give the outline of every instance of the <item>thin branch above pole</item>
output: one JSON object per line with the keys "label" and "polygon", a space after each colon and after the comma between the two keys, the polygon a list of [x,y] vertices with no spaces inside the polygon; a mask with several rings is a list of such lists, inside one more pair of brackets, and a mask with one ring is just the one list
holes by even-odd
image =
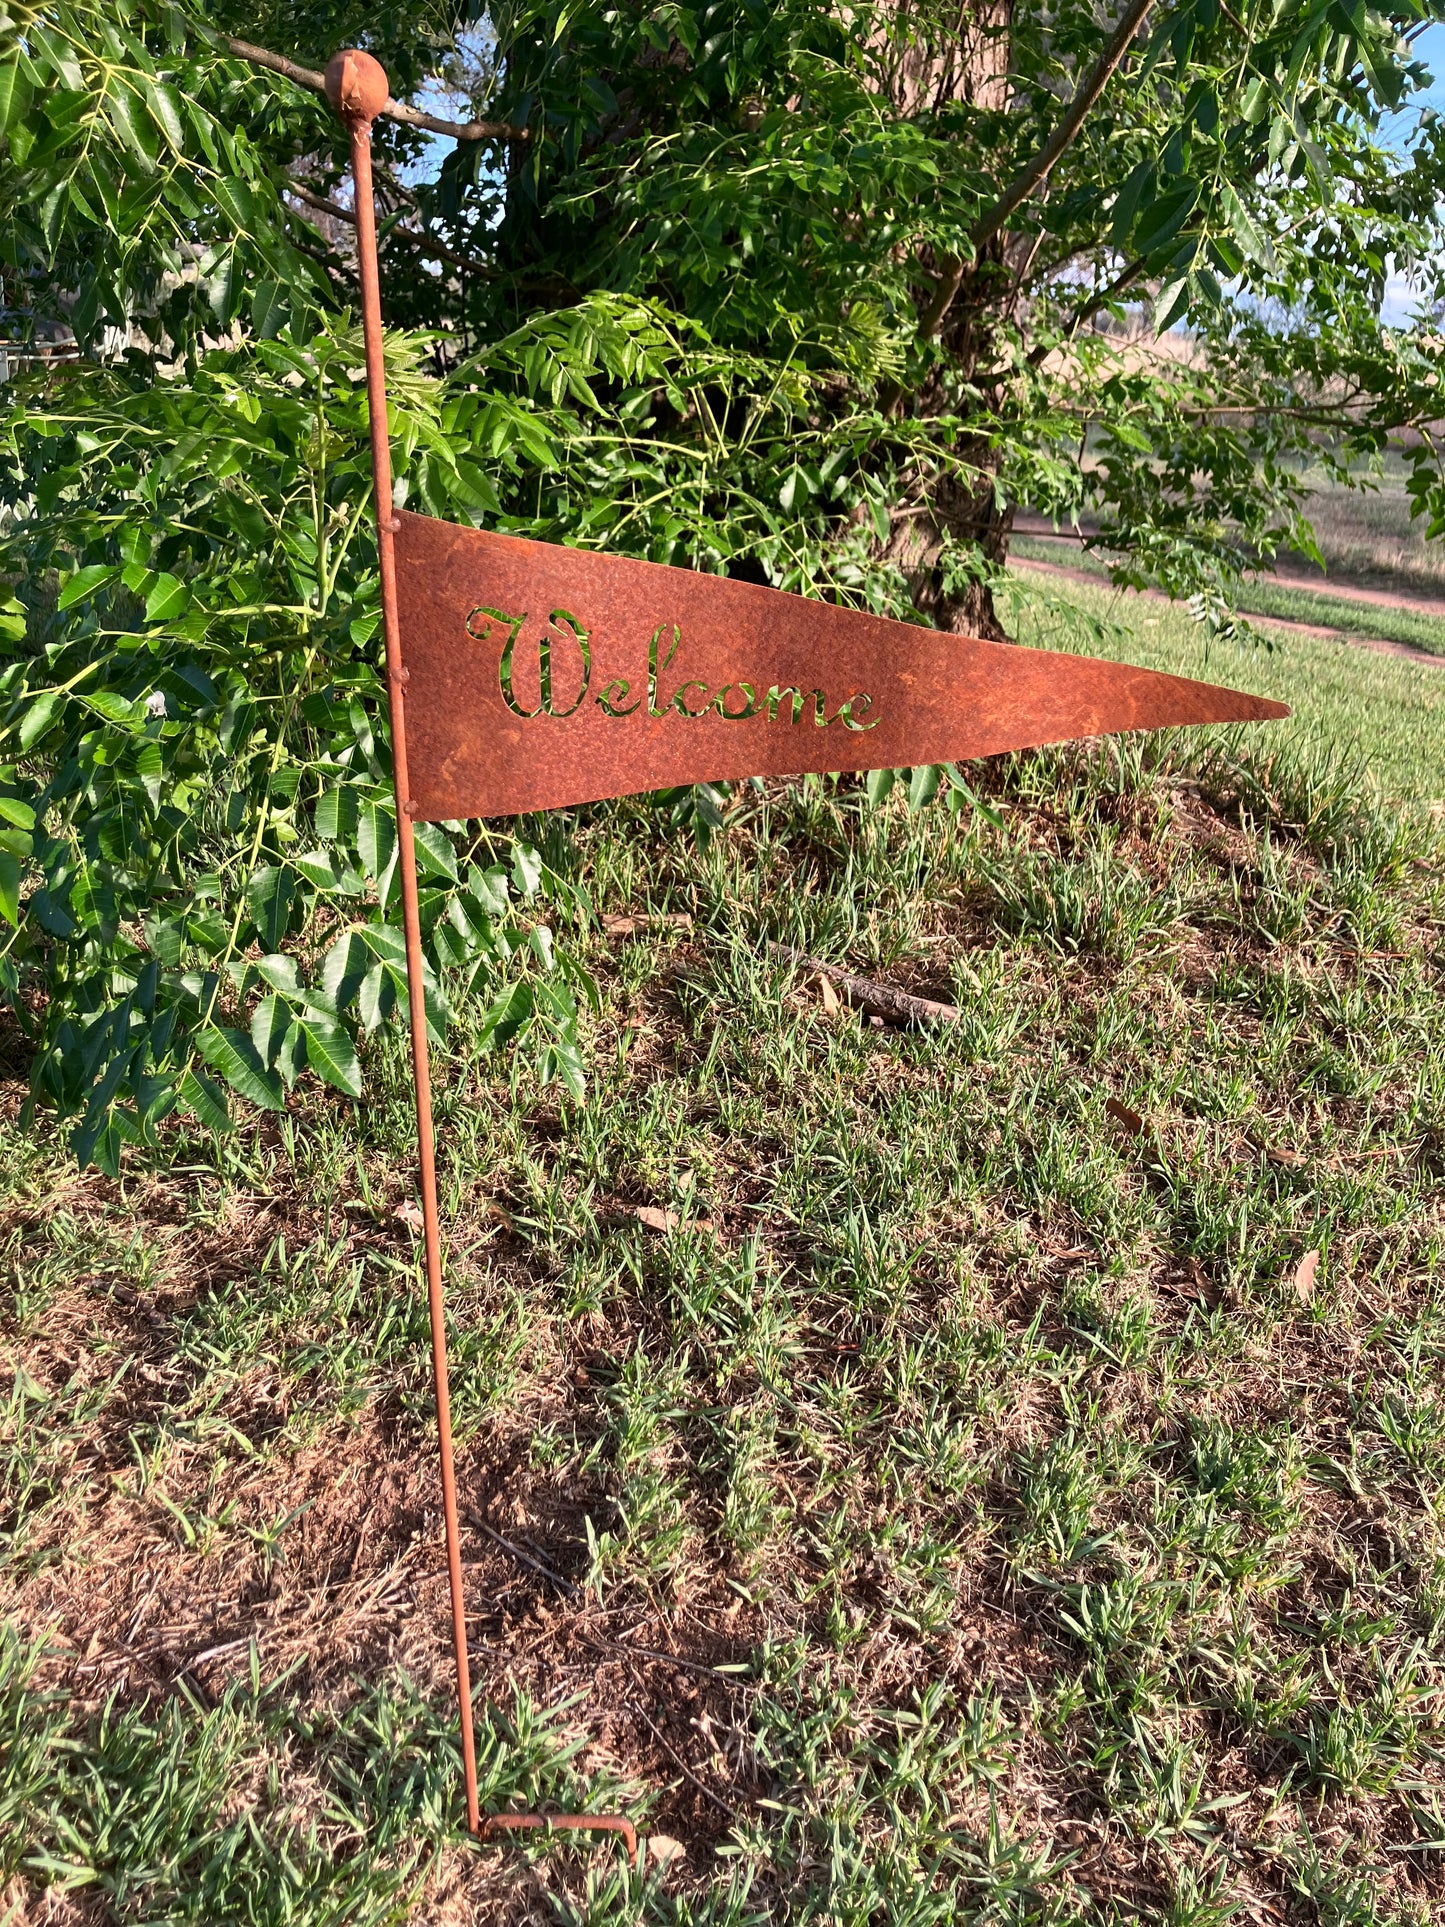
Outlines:
{"label": "thin branch above pole", "polygon": [[[1083,122],[1126,55],[1154,0],[1132,0],[1094,67],[1079,88],[1060,122],[1045,144],[992,205],[975,222],[970,235],[974,258],[1023,202],[1046,181],[1054,166],[1079,132]],[[968,258],[949,259],[919,322],[919,336],[927,341],[937,335],[967,272]]]}
{"label": "thin branch above pole", "polygon": [[[389,231],[413,245],[422,257],[455,266],[461,270],[489,277],[493,271],[486,263],[461,254],[404,224],[398,224]],[[353,211],[326,197],[318,194],[293,179],[287,189],[308,207],[355,227],[357,217]]]}
{"label": "thin branch above pole", "polygon": [[[528,129],[510,123],[478,120],[462,123],[429,114],[389,97],[378,115],[404,125],[412,126],[461,141],[500,140],[524,144],[533,137]],[[278,74],[311,91],[325,93],[324,77],[322,72],[304,67],[284,56],[234,37],[222,36],[224,45],[233,56],[256,66]]]}

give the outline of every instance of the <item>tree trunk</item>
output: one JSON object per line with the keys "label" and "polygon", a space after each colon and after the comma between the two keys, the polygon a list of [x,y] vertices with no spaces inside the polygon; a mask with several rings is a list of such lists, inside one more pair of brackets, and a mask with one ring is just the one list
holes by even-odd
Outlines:
{"label": "tree trunk", "polygon": [[[978,444],[961,452],[973,476],[936,478],[923,499],[896,506],[882,556],[902,571],[914,603],[940,630],[998,641],[1011,640],[999,621],[986,575],[1006,563],[1013,524],[1014,506],[999,504],[994,487],[999,455],[992,446]],[[968,568],[970,555],[980,563],[976,573]]]}
{"label": "tree trunk", "polygon": [[[904,501],[896,507],[883,556],[902,570],[916,605],[943,631],[1009,641],[997,616],[988,583],[958,567],[974,551],[989,570],[1007,561],[1014,509],[999,506],[994,488],[1001,457],[995,447],[982,441],[960,449],[962,474],[937,478],[922,498]],[[910,114],[954,100],[999,112],[1007,105],[1012,0],[965,0],[951,32],[936,41],[920,30],[910,0],[897,0],[886,61],[888,90],[898,111]],[[964,276],[941,326],[940,339],[954,366],[967,379],[993,363],[993,336],[988,315],[997,295],[1005,248],[1000,236],[986,246]],[[922,415],[944,405],[942,392],[926,390],[902,403]],[[923,262],[923,274],[935,279],[939,264]]]}

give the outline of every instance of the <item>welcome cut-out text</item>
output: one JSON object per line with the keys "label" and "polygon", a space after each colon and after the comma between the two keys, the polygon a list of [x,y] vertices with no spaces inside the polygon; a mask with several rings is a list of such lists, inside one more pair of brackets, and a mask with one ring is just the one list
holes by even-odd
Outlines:
{"label": "welcome cut-out text", "polygon": [[[862,731],[876,726],[878,719],[864,720],[874,701],[866,691],[853,694],[830,715],[824,689],[774,684],[760,694],[754,683],[740,678],[715,688],[700,679],[684,679],[659,701],[660,689],[683,645],[678,624],[659,624],[649,640],[645,713],[654,718],[675,714],[695,720],[713,713],[728,721],[743,721],[764,715],[769,722],[783,718],[797,725],[810,708],[813,724],[824,729],[840,722],[846,730]],[[509,711],[527,721],[543,715],[562,720],[577,714],[589,697],[593,672],[592,635],[569,611],[552,610],[547,628],[537,639],[539,703],[530,709],[519,699],[514,682],[514,658],[527,613],[515,617],[479,604],[466,617],[467,634],[480,643],[504,637],[498,663],[500,694]],[[612,677],[592,699],[605,714],[621,720],[642,708],[643,694],[632,697],[633,683],[626,677]],[[568,702],[558,697],[558,649],[575,650],[575,693]],[[672,633],[659,662],[667,630]]]}

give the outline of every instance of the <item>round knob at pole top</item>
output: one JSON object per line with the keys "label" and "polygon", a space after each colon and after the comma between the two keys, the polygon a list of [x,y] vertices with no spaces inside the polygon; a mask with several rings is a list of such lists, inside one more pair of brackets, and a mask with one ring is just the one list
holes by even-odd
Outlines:
{"label": "round knob at pole top", "polygon": [[336,53],[325,70],[324,81],[326,96],[337,113],[346,121],[372,121],[381,113],[389,97],[389,80],[383,67],[373,56],[361,50],[351,49]]}

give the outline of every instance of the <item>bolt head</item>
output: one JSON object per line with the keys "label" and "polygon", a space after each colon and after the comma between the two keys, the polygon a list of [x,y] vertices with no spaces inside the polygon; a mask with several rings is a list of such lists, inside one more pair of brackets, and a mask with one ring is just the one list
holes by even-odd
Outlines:
{"label": "bolt head", "polygon": [[371,122],[382,111],[389,96],[389,82],[385,70],[373,56],[361,50],[352,49],[338,52],[327,65],[324,77],[326,95],[336,112],[347,122]]}

